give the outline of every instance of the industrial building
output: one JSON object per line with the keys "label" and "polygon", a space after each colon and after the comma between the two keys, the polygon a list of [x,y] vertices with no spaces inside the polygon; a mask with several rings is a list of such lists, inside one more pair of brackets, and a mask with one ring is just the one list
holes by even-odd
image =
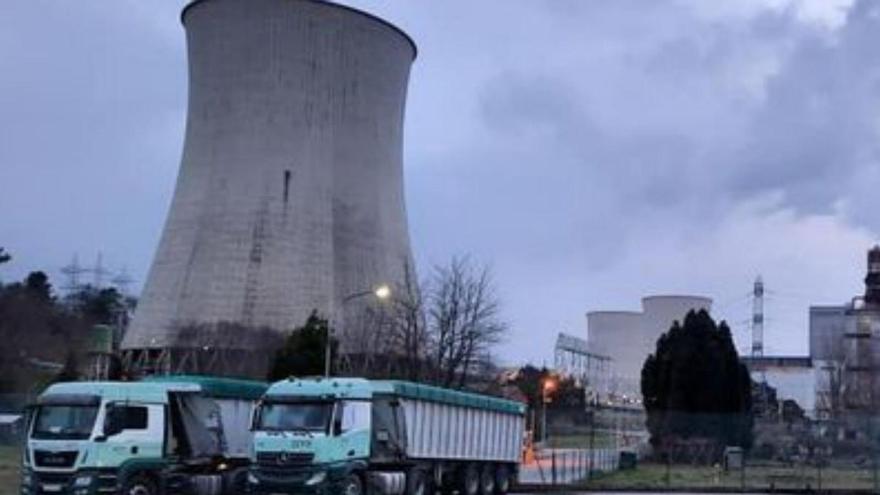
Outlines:
{"label": "industrial building", "polygon": [[[751,356],[741,356],[755,382],[765,382],[775,390],[779,400],[794,400],[810,418],[825,422],[830,421],[840,426],[840,435],[855,435],[865,418],[880,415],[880,245],[868,251],[864,294],[842,305],[818,305],[809,307],[809,356],[764,356],[763,351],[763,280],[756,279],[753,304]],[[587,313],[587,340],[560,333],[555,346],[556,368],[573,376],[593,376],[593,392],[599,395],[601,401],[619,404],[633,404],[640,399],[640,374],[645,358],[654,351],[657,339],[677,320],[681,321],[689,310],[711,309],[712,300],[706,297],[657,295],[642,298],[642,311],[594,311]]]}
{"label": "industrial building", "polygon": [[[415,44],[402,30],[372,15],[343,6],[315,0],[193,0],[180,16],[186,31],[189,71],[189,97],[185,142],[176,186],[167,219],[131,326],[122,343],[125,365],[134,372],[190,371],[239,374],[254,341],[246,333],[252,330],[288,331],[302,324],[313,309],[331,319],[345,346],[345,333],[373,300],[355,297],[383,284],[394,287],[414,276],[404,201],[402,161],[403,119],[410,67],[416,56]],[[211,331],[227,328],[236,337],[212,340]]]}
{"label": "industrial building", "polygon": [[808,416],[813,416],[816,405],[816,382],[817,378],[813,360],[807,356],[742,356],[741,361],[745,363],[749,370],[753,381],[760,383],[765,382],[776,391],[778,400],[793,400],[801,407]]}
{"label": "industrial building", "polygon": [[880,328],[880,247],[875,246],[867,253],[867,271],[864,295],[855,297],[850,302],[837,306],[814,306],[810,308],[810,353],[816,364],[817,381],[816,396],[817,418],[837,422],[846,430],[858,431],[862,424],[848,429],[847,423],[861,421],[880,412]]}

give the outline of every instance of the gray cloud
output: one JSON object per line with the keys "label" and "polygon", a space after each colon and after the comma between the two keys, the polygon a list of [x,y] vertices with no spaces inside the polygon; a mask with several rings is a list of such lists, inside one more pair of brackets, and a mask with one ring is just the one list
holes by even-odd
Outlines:
{"label": "gray cloud", "polygon": [[[855,179],[865,167],[876,168],[878,161],[878,114],[880,107],[880,53],[872,47],[880,46],[880,20],[875,3],[862,1],[855,4],[842,28],[831,38],[815,36],[803,40],[780,68],[779,73],[767,81],[767,96],[761,108],[752,117],[750,132],[734,161],[739,167],[731,182],[733,189],[745,195],[758,190],[782,189],[790,203],[806,212],[825,212],[833,210],[836,202],[850,195]],[[875,198],[861,198],[859,208],[875,209],[877,205]],[[856,219],[874,228],[880,227],[878,219],[856,215]],[[873,186],[880,186],[874,178]]]}

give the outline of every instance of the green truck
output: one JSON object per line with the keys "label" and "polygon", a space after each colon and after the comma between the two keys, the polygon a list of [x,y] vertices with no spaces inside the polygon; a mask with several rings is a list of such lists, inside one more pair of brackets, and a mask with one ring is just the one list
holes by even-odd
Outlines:
{"label": "green truck", "polygon": [[518,402],[402,381],[377,381],[354,378],[288,379],[272,384],[260,402],[254,416],[254,458],[248,476],[248,490],[252,493],[312,493],[357,495],[367,493],[424,495],[438,489],[468,495],[505,494],[515,479],[522,453],[525,405]]}
{"label": "green truck", "polygon": [[266,390],[267,383],[199,376],[160,377],[138,382],[75,382],[54,384],[41,394],[30,411],[22,463],[21,495],[63,494],[86,495],[122,493],[128,495],[156,495],[162,493],[190,493],[196,495],[216,495],[241,492],[245,486],[253,438],[249,430],[254,405]]}

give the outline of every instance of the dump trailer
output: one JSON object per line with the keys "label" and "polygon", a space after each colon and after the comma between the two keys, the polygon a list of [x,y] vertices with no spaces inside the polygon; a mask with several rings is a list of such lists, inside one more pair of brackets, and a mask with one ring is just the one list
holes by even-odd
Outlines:
{"label": "dump trailer", "polygon": [[127,495],[155,495],[169,493],[204,495],[240,493],[245,487],[253,439],[249,430],[255,404],[269,385],[260,382],[201,376],[176,376],[155,378],[138,382],[70,382],[51,385],[30,409],[21,481],[21,495],[59,494],[88,495],[123,493]]}
{"label": "dump trailer", "polygon": [[254,458],[248,477],[248,488],[251,493],[344,493],[348,495],[367,493],[424,495],[436,489],[467,495],[506,493],[515,479],[522,452],[525,406],[521,403],[488,396],[399,381],[377,381],[355,378],[287,379],[271,385],[258,406],[254,418]]}

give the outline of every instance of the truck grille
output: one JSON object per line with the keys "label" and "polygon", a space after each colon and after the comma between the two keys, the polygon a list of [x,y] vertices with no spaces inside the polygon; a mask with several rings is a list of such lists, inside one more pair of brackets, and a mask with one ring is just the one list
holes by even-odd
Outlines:
{"label": "truck grille", "polygon": [[41,450],[35,450],[33,453],[35,465],[38,467],[61,468],[69,468],[74,466],[79,451],[65,451],[57,452]]}
{"label": "truck grille", "polygon": [[282,470],[306,466],[312,463],[314,457],[313,453],[268,452],[267,452],[257,453],[257,463],[259,467],[269,470]]}
{"label": "truck grille", "polygon": [[[74,473],[42,473],[32,472],[32,476],[34,480],[33,489],[30,493],[34,495],[51,494],[57,494],[59,491],[64,492],[67,488],[74,477]],[[48,487],[54,487],[51,489]]]}

